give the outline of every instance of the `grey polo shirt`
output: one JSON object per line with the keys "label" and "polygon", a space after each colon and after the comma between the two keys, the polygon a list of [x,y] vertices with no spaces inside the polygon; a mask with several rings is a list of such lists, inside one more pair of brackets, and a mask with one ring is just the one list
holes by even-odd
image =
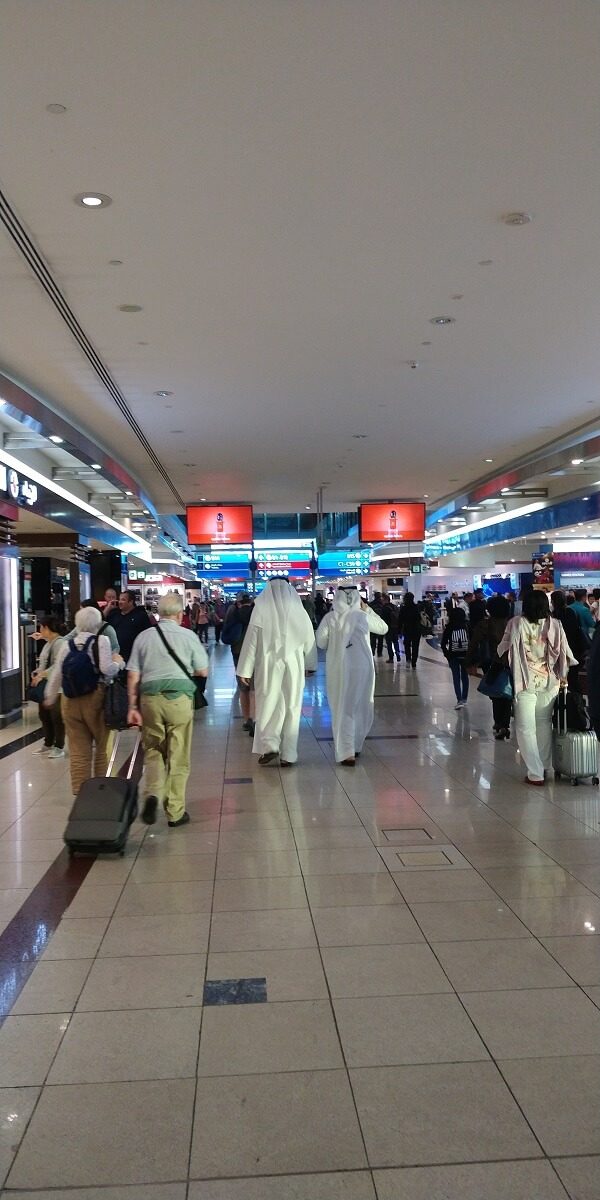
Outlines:
{"label": "grey polo shirt", "polygon": [[[140,694],[194,695],[195,685],[178,666],[165,647],[156,628],[152,627],[141,632],[136,638],[126,668],[140,674]],[[197,636],[190,630],[183,628],[171,619],[161,619],[159,623],[160,630],[181,661],[191,674],[208,668],[208,657]]]}

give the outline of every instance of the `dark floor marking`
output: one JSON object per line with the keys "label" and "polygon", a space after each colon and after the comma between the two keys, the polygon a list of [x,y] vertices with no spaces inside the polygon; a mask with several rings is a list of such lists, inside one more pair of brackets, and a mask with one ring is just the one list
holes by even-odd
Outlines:
{"label": "dark floor marking", "polygon": [[0,760],[1,760],[41,739],[44,735],[43,730],[39,728],[21,736],[6,744],[0,748]]}
{"label": "dark floor marking", "polygon": [[225,777],[224,780],[224,784],[230,785],[235,784],[240,784],[249,783],[253,782],[253,777]]}
{"label": "dark floor marking", "polygon": [[17,913],[0,935],[0,1022],[7,1015],[28,979],[29,975],[46,948],[67,908],[72,902],[95,860],[91,857],[70,859],[66,848],[50,866]]}
{"label": "dark floor marking", "polygon": [[[42,955],[68,907],[74,899],[96,859],[95,855],[71,858],[66,847],[57,857],[31,892],[21,907],[0,935],[0,1025],[10,1011],[24,987],[34,967]],[[139,752],[135,765],[134,778],[139,781],[143,765],[143,754]],[[120,777],[126,774],[130,759],[130,755],[119,771]],[[18,740],[34,740],[33,734]],[[42,736],[42,731],[36,732],[36,736]]]}
{"label": "dark floor marking", "polygon": [[205,982],[203,1000],[204,1006],[216,1006],[263,1003],[267,1002],[266,978],[243,978],[227,980],[217,980]]}

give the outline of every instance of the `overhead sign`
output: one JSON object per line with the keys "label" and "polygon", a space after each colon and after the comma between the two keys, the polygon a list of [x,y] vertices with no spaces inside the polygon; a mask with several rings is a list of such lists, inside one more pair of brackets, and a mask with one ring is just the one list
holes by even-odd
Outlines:
{"label": "overhead sign", "polygon": [[373,503],[364,503],[359,506],[359,537],[361,542],[410,542],[423,540],[425,528],[425,504],[420,502],[394,502],[389,504]]}
{"label": "overhead sign", "polygon": [[4,493],[15,503],[28,506],[34,506],[38,498],[38,486],[12,468],[7,468],[4,464],[0,464],[0,493]]}
{"label": "overhead sign", "polygon": [[207,577],[217,577],[221,578],[232,577],[245,579],[250,577],[250,551],[213,551],[197,555],[197,571],[199,575]]}
{"label": "overhead sign", "polygon": [[213,506],[204,505],[200,506],[188,506],[186,510],[188,537],[189,545],[233,545],[252,542],[253,534],[253,510],[251,505],[229,505]]}
{"label": "overhead sign", "polygon": [[548,552],[538,552],[532,556],[532,568],[534,585],[541,585],[548,586],[554,584],[554,559],[552,551]]}
{"label": "overhead sign", "polygon": [[371,551],[367,549],[356,549],[358,550],[328,551],[319,553],[317,573],[320,576],[351,577],[359,575],[365,575],[369,573]]}
{"label": "overhead sign", "polygon": [[310,555],[306,549],[294,550],[284,548],[280,550],[270,550],[256,551],[256,564],[257,578],[266,580],[277,577],[303,577],[310,574],[311,566]]}

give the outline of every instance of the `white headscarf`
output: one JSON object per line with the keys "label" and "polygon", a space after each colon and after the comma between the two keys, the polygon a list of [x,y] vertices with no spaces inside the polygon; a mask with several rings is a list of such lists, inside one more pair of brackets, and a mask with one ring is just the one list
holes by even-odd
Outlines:
{"label": "white headscarf", "polygon": [[358,588],[352,584],[340,584],[336,591],[332,606],[336,621],[344,631],[344,635],[352,636],[355,630],[368,631],[367,619],[361,607],[361,597]]}
{"label": "white headscarf", "polygon": [[286,658],[306,643],[308,634],[312,631],[312,626],[298,594],[286,579],[273,579],[268,582],[264,590],[256,599],[251,620],[254,625],[261,628],[264,652],[273,651]]}

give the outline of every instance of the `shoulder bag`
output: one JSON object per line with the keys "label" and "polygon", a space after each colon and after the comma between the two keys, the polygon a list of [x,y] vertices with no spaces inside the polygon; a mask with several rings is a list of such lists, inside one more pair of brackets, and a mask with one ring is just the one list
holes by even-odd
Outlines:
{"label": "shoulder bag", "polygon": [[204,690],[206,685],[206,677],[192,675],[168,642],[161,629],[158,623],[155,627],[168,653],[182,671],[194,685],[195,689],[194,702],[194,711],[208,706],[208,702],[204,694]]}

